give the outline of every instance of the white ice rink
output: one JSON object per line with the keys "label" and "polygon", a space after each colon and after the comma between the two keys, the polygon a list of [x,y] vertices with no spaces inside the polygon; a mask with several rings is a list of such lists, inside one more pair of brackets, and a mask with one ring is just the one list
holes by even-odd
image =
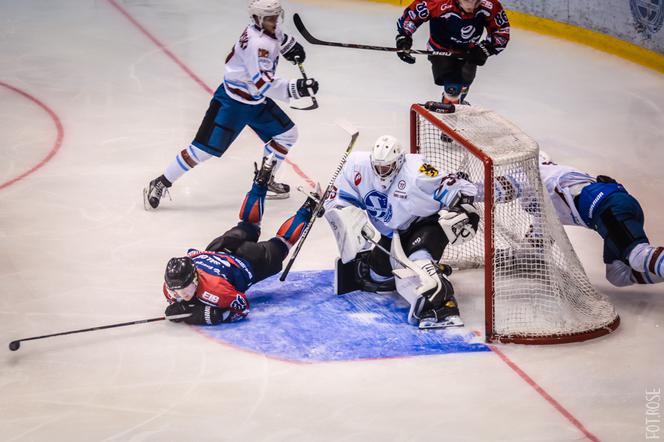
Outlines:
{"label": "white ice rink", "polygon": [[[248,20],[244,0],[59,0],[1,0],[0,5],[0,243],[0,336],[5,344],[14,339],[162,315],[165,304],[160,288],[166,260],[202,246],[234,223],[262,147],[257,137],[247,129],[221,160],[213,159],[183,177],[157,212],[144,212],[140,191],[189,143],[223,74],[223,61]],[[27,342],[16,352],[0,349],[0,441],[479,441],[637,441],[646,439],[646,391],[664,389],[664,286],[613,288],[604,278],[601,241],[592,231],[568,230],[592,283],[612,300],[623,322],[611,336],[584,343],[544,347],[498,345],[494,351],[344,362],[292,363],[237,349],[205,337],[193,327],[162,322]],[[515,28],[508,49],[481,68],[468,100],[510,118],[559,162],[618,178],[639,199],[646,213],[646,230],[653,244],[664,245],[664,75],[603,53]],[[320,81],[320,109],[311,112],[287,111],[300,128],[300,140],[288,157],[307,176],[326,183],[348,140],[333,122],[342,116],[360,128],[359,148],[366,149],[377,136],[389,132],[407,141],[409,105],[440,96],[425,59],[410,67],[391,54],[305,45],[307,73]],[[362,1],[287,1],[286,31],[294,32],[292,13],[298,11],[315,34],[324,39],[391,45],[400,8]],[[316,225],[293,269],[331,269],[337,248],[324,221]],[[453,279],[467,329],[483,332],[482,295],[471,279],[455,274]],[[270,235],[303,201],[296,194],[288,200],[267,202],[263,231]],[[291,166],[283,166],[280,178],[294,186],[308,184]],[[282,61],[279,76],[298,77],[298,69]],[[664,410],[659,407],[659,439],[664,439]],[[417,34],[415,46],[424,47],[426,28]]]}

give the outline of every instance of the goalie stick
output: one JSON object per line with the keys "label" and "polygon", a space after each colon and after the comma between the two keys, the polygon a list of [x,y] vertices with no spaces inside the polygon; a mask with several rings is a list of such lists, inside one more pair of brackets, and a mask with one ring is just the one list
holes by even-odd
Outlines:
{"label": "goalie stick", "polygon": [[80,333],[127,326],[142,324],[160,321],[168,319],[182,319],[191,316],[191,312],[182,314],[152,318],[121,323],[76,330],[57,333],[27,338],[11,341],[8,348],[12,351],[17,351],[20,347],[20,342],[47,338],[71,334]]}
{"label": "goalie stick", "polygon": [[351,136],[351,140],[347,148],[342,157],[340,162],[331,178],[330,182],[321,196],[313,211],[313,215],[311,220],[303,231],[298,243],[292,255],[280,277],[279,280],[284,282],[297,256],[317,217],[317,215],[322,208],[324,203],[328,197],[340,172],[342,170],[347,158],[354,146],[359,135],[359,131],[355,131]]}
{"label": "goalie stick", "polygon": [[[394,52],[401,52],[395,47],[390,47],[367,45],[361,44],[345,43],[325,41],[319,39],[313,36],[306,28],[299,14],[295,13],[293,19],[295,26],[302,35],[310,44],[327,46],[379,51]],[[407,52],[412,55],[446,56],[454,56],[454,54],[450,52],[422,50],[411,50]]]}

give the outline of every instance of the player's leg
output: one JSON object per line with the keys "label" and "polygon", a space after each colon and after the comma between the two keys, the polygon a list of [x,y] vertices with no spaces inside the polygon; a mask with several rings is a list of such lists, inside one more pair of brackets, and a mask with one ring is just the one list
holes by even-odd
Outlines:
{"label": "player's leg", "polygon": [[250,264],[253,272],[252,282],[255,283],[276,274],[281,271],[283,262],[287,258],[290,248],[297,243],[303,230],[304,230],[311,219],[316,202],[313,198],[308,198],[296,213],[282,224],[276,236],[266,241],[261,241],[257,243],[245,242],[235,251],[236,255],[247,260]]}
{"label": "player's leg", "polygon": [[296,126],[284,111],[272,100],[267,98],[253,120],[248,123],[251,128],[255,130],[264,143],[264,156],[273,155],[277,159],[277,163],[273,171],[273,175],[268,185],[268,198],[281,199],[289,197],[290,187],[286,184],[277,182],[274,178],[281,164],[286,157],[289,151],[297,141],[298,137],[298,131]]}
{"label": "player's leg", "polygon": [[[642,209],[638,201],[626,192],[618,192],[608,196],[599,206],[596,213],[593,217],[593,228],[604,238],[604,261],[607,265],[607,279],[609,276],[608,265],[618,261],[628,264],[632,271],[633,282],[648,284],[664,281],[664,248],[650,245],[648,238],[644,230],[644,217]],[[615,271],[611,274],[615,276]]]}
{"label": "player's leg", "polygon": [[406,231],[401,234],[401,245],[404,252],[410,261],[417,263],[430,263],[429,268],[436,271],[434,277],[440,281],[433,288],[421,295],[424,301],[419,310],[418,316],[420,328],[431,328],[463,325],[452,285],[447,278],[451,273],[451,267],[438,264],[449,241],[446,235],[437,220],[437,215],[416,222]]}
{"label": "player's leg", "polygon": [[175,158],[166,168],[163,174],[151,181],[144,191],[145,209],[156,209],[164,195],[165,190],[171,187],[173,183],[199,164],[213,157],[221,157],[243,129],[252,111],[252,106],[232,100],[222,89],[212,100],[194,139],[188,147],[180,151]]}
{"label": "player's leg", "polygon": [[442,102],[446,104],[458,104],[463,103],[476,74],[476,65],[474,65],[452,57],[429,57],[432,67],[432,71],[435,84],[443,87]]}

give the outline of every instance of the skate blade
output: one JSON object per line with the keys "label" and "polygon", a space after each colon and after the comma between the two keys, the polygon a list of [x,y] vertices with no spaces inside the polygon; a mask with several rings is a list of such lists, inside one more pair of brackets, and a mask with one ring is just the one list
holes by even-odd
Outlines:
{"label": "skate blade", "polygon": [[148,188],[144,188],[143,191],[143,197],[144,209],[147,211],[152,211],[154,210],[149,203],[148,194]]}
{"label": "skate blade", "polygon": [[456,315],[450,316],[438,322],[436,322],[425,320],[421,320],[419,323],[419,328],[422,329],[448,328],[453,327],[460,327],[464,326],[464,324],[460,317]]}
{"label": "skate blade", "polygon": [[277,200],[288,199],[290,195],[289,193],[278,194],[274,193],[269,193],[268,191],[265,198],[269,200]]}

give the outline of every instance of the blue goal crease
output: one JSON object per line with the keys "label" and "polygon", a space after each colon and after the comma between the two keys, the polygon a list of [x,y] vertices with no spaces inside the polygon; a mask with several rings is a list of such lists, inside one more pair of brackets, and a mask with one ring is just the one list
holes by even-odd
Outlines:
{"label": "blue goal crease", "polygon": [[385,295],[358,291],[341,296],[335,295],[333,289],[334,272],[330,270],[319,271],[291,272],[286,282],[280,282],[277,275],[252,287],[248,294],[251,310],[247,319],[235,323],[199,328],[200,332],[212,338],[237,347],[282,360],[304,362],[344,361],[491,351],[488,346],[479,341],[472,331],[464,329],[444,329],[421,330],[406,322],[409,306],[398,294]]}

